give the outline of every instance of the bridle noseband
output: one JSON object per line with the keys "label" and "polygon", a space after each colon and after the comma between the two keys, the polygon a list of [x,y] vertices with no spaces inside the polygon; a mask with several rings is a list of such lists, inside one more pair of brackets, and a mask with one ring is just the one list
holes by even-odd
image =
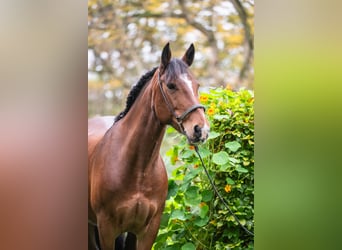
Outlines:
{"label": "bridle noseband", "polygon": [[161,93],[166,104],[169,110],[173,116],[176,120],[177,124],[178,125],[180,129],[182,134],[185,134],[184,128],[182,124],[185,118],[192,112],[199,108],[203,109],[205,112],[205,108],[204,106],[200,104],[196,104],[192,106],[185,111],[179,116],[176,114],[174,109],[167,97],[162,87],[161,76],[159,71],[158,76],[158,83]]}

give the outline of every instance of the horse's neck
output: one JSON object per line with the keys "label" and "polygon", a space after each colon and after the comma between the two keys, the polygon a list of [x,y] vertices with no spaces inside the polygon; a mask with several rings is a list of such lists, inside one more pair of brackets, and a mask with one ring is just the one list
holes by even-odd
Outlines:
{"label": "horse's neck", "polygon": [[[152,98],[153,82],[150,82],[142,91],[130,110],[122,120],[118,121],[120,129],[118,132],[123,134],[124,136],[122,143],[122,148],[125,148],[132,155],[131,159],[136,159],[143,164],[155,159],[159,156],[159,152],[166,126],[161,124],[155,115],[152,109]],[[112,129],[117,129],[114,125]]]}

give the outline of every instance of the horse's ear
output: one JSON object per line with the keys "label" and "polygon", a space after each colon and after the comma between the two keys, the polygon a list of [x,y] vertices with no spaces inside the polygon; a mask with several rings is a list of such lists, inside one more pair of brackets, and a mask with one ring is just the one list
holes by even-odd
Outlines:
{"label": "horse's ear", "polygon": [[182,58],[182,59],[188,66],[192,66],[191,65],[193,62],[194,57],[195,53],[195,49],[193,44],[191,44],[189,48],[187,50]]}
{"label": "horse's ear", "polygon": [[170,61],[171,57],[171,52],[169,43],[167,43],[163,49],[161,57],[160,72],[162,74],[166,68]]}

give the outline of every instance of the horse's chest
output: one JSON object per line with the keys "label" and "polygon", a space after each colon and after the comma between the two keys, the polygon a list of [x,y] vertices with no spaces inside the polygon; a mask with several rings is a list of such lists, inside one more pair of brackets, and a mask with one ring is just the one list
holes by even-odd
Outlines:
{"label": "horse's chest", "polygon": [[114,215],[117,219],[117,222],[123,230],[130,230],[139,231],[145,228],[150,222],[152,217],[156,215],[158,208],[156,202],[150,200],[140,194],[135,194],[131,198],[124,201],[117,207]]}

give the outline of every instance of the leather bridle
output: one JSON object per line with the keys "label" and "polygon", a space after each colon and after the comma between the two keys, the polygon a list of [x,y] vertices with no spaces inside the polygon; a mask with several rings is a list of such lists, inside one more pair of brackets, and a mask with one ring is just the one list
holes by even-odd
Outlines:
{"label": "leather bridle", "polygon": [[185,111],[180,115],[178,116],[175,111],[173,107],[167,97],[162,87],[161,76],[159,71],[158,76],[158,82],[161,93],[166,104],[169,110],[173,116],[176,120],[177,124],[179,127],[182,134],[185,134],[184,128],[182,124],[185,118],[192,112],[199,108],[203,109],[205,112],[205,108],[204,106],[200,104],[196,104],[192,106]]}

